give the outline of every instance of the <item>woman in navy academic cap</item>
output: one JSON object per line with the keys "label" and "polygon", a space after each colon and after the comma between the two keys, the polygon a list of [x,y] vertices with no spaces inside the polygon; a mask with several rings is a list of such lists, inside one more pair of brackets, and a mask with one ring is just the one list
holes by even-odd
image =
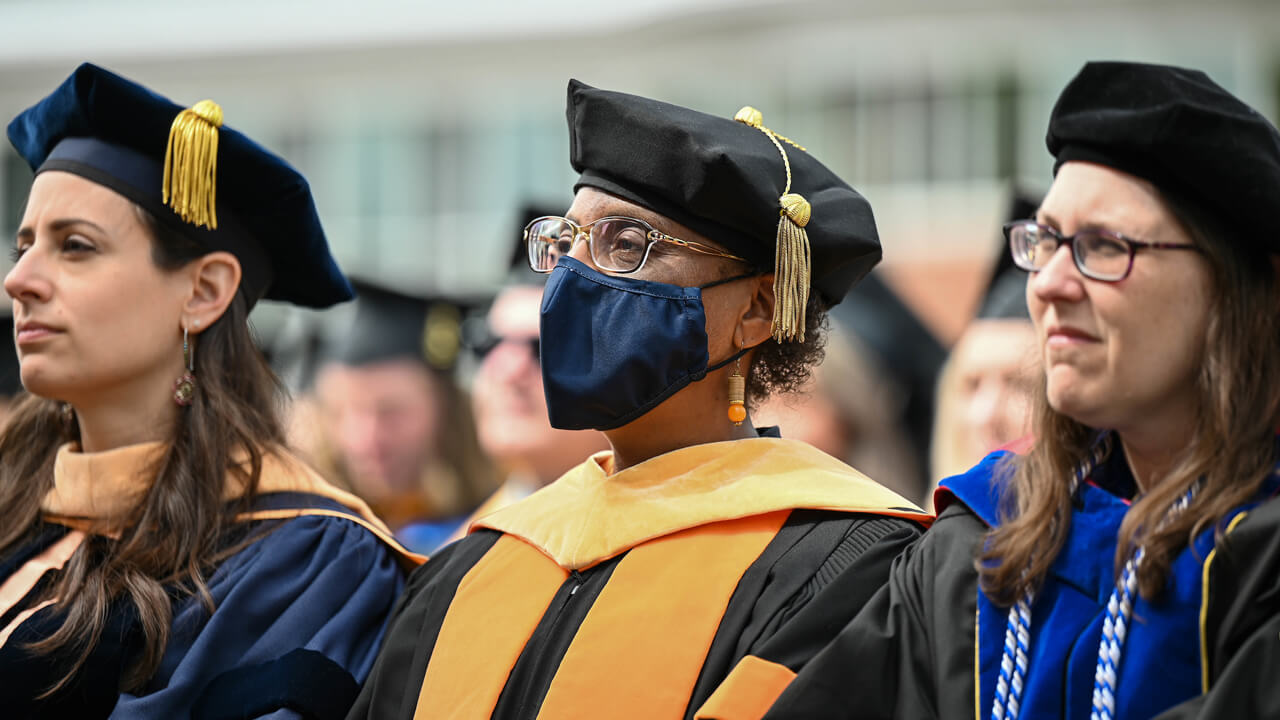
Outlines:
{"label": "woman in navy academic cap", "polygon": [[603,430],[611,450],[596,454],[527,498],[478,519],[468,536],[443,549],[413,577],[351,718],[690,718],[721,706],[726,687],[775,694],[884,581],[892,560],[931,518],[896,494],[811,446],[753,426],[747,409],[773,393],[800,388],[821,353],[825,312],[877,263],[881,251],[868,202],[806,151],[774,133],[750,107],[730,119],[571,81],[567,96],[572,166],[580,172],[574,202],[565,215],[536,218],[524,232],[531,266],[549,275],[540,310],[540,361],[549,419],[554,428]]}
{"label": "woman in navy academic cap", "polygon": [[767,718],[1111,718],[1280,717],[1274,670],[1280,663],[1280,489],[1276,431],[1280,413],[1280,231],[1280,134],[1269,121],[1196,70],[1128,63],[1088,63],[1066,87],[1052,112],[1046,142],[1056,161],[1056,178],[1034,217],[1005,225],[1015,264],[1030,273],[1025,287],[1043,373],[1035,389],[1034,439],[991,455],[967,473],[943,481],[935,501],[941,513],[934,527],[896,564],[890,583],[792,683]]}
{"label": "woman in navy academic cap", "polygon": [[13,305],[22,381],[30,395],[16,410],[0,440],[0,706],[5,715],[27,717],[340,717],[351,702],[374,659],[405,566],[413,564],[361,501],[332,487],[283,449],[280,386],[251,340],[247,313],[263,297],[319,308],[347,300],[352,291],[330,256],[307,184],[288,164],[222,123],[222,109],[207,100],[188,110],[102,69],[85,63],[46,98],[11,121],[7,136],[36,174],[14,245],[15,265],[4,280]]}

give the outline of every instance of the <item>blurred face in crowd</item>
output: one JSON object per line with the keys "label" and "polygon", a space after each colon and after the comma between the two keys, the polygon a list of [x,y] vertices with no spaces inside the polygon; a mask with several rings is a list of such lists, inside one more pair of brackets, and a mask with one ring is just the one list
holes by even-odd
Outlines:
{"label": "blurred face in crowd", "polygon": [[951,361],[956,378],[959,451],[967,458],[978,459],[1001,446],[1029,433],[1032,384],[1035,380],[1035,331],[1031,322],[1015,319],[977,319],[969,326],[952,352]]}
{"label": "blurred face in crowd", "polygon": [[604,436],[597,431],[572,431],[553,429],[549,423],[536,347],[539,335],[539,312],[542,290],[536,286],[515,286],[502,291],[495,300],[487,318],[490,332],[498,342],[483,359],[474,381],[472,397],[479,441],[483,450],[507,471],[533,474],[542,483],[550,482],[597,451],[608,448]]}
{"label": "blurred face in crowd", "polygon": [[[1137,251],[1129,276],[1113,284],[1084,277],[1073,263],[1070,247],[1060,245],[1045,267],[1029,277],[1027,299],[1041,352],[1049,403],[1055,410],[1091,427],[1123,430],[1144,425],[1153,419],[1190,425],[1195,413],[1195,377],[1206,332],[1211,292],[1211,274],[1207,260],[1198,252],[1150,249]],[[1061,167],[1036,219],[1066,236],[1087,228],[1107,229],[1140,241],[1192,245],[1192,240],[1152,184],[1104,166],[1072,161]]]}
{"label": "blurred face in crowd", "polygon": [[823,383],[818,379],[823,370],[821,365],[814,369],[814,379],[807,384],[801,393],[774,395],[765,400],[755,414],[758,426],[765,427],[776,425],[787,439],[805,442],[830,455],[843,459],[847,457],[849,448],[853,442],[852,433],[832,396],[819,390]]}
{"label": "blurred face in crowd", "polygon": [[322,369],[316,380],[316,394],[325,433],[346,470],[357,494],[374,501],[418,491],[425,466],[436,454],[436,437],[440,423],[438,389],[429,371],[416,361],[408,359],[392,359],[356,367],[331,364]]}
{"label": "blurred face in crowd", "polygon": [[172,382],[182,373],[181,326],[184,299],[190,294],[191,280],[182,272],[163,272],[152,260],[152,237],[130,201],[101,185],[69,173],[52,171],[36,176],[15,241],[15,265],[5,278],[5,290],[13,300],[13,311],[22,382],[35,395],[67,401],[78,407],[116,400],[135,401],[171,392]]}

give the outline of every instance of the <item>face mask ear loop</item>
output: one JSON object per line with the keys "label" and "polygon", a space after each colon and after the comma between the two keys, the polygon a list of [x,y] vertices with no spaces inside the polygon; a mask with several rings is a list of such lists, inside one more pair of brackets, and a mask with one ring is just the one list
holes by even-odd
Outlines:
{"label": "face mask ear loop", "polygon": [[758,277],[765,273],[755,271],[741,274],[718,280],[697,287],[701,290],[709,289],[743,279]]}
{"label": "face mask ear loop", "polygon": [[737,361],[753,348],[751,347],[747,347],[740,350],[723,361],[710,366],[706,369],[708,374],[726,366],[731,363]]}

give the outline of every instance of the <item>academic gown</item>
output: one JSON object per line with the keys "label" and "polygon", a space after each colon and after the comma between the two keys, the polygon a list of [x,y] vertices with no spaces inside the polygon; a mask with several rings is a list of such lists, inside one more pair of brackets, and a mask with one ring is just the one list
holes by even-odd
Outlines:
{"label": "academic gown", "polygon": [[121,694],[122,673],[139,654],[143,639],[136,609],[129,600],[118,598],[110,605],[103,635],[69,685],[47,698],[36,698],[68,670],[68,655],[37,654],[26,646],[55,632],[65,615],[58,605],[37,601],[43,590],[52,585],[76,548],[107,551],[113,538],[87,531],[95,518],[106,516],[149,486],[150,464],[164,446],[151,443],[100,453],[79,453],[69,446],[60,449],[55,465],[55,488],[44,503],[44,514],[23,543],[0,556],[0,711],[4,717],[150,718],[343,717],[371,667],[406,570],[422,560],[404,551],[361,501],[330,486],[293,459],[265,458],[258,499],[227,531],[222,544],[231,553],[206,576],[215,609],[212,613],[185,588],[169,587],[174,606],[170,636],[157,672],[141,689]]}
{"label": "academic gown", "polygon": [[[1008,612],[979,592],[974,560],[996,516],[1000,487],[991,477],[1005,451],[994,453],[968,473],[944,481],[935,498],[941,514],[927,534],[896,561],[889,582],[783,692],[766,718],[987,718],[991,713]],[[1280,476],[1272,475],[1254,500],[1232,511],[1222,524],[1227,540],[1216,545],[1212,528],[1176,557],[1167,588],[1155,602],[1136,599],[1119,669],[1116,718],[1280,718],[1280,692],[1275,688],[1274,671],[1280,664]],[[1114,561],[1118,529],[1135,487],[1122,453],[1114,452],[1077,491],[1068,539],[1031,608],[1031,641],[1021,718],[1089,718],[1102,622],[1116,576]],[[721,718],[759,717],[749,712]]]}
{"label": "academic gown", "polygon": [[612,475],[610,453],[600,453],[530,497],[481,518],[467,537],[447,547],[414,574],[396,610],[386,643],[349,718],[692,718],[726,680],[743,687],[781,688],[884,580],[893,557],[917,537],[931,516],[839,461],[801,443],[770,437],[693,446],[668,453]]}

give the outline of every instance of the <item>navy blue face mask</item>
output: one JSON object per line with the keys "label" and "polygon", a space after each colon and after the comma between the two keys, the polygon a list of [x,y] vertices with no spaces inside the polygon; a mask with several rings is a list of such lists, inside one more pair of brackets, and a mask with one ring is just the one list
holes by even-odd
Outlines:
{"label": "navy blue face mask", "polygon": [[709,368],[702,290],[753,275],[735,276],[699,287],[687,287],[603,274],[572,258],[561,257],[545,286],[541,309],[541,369],[551,426],[562,429],[614,429],[633,421],[691,383],[743,356],[747,348]]}

